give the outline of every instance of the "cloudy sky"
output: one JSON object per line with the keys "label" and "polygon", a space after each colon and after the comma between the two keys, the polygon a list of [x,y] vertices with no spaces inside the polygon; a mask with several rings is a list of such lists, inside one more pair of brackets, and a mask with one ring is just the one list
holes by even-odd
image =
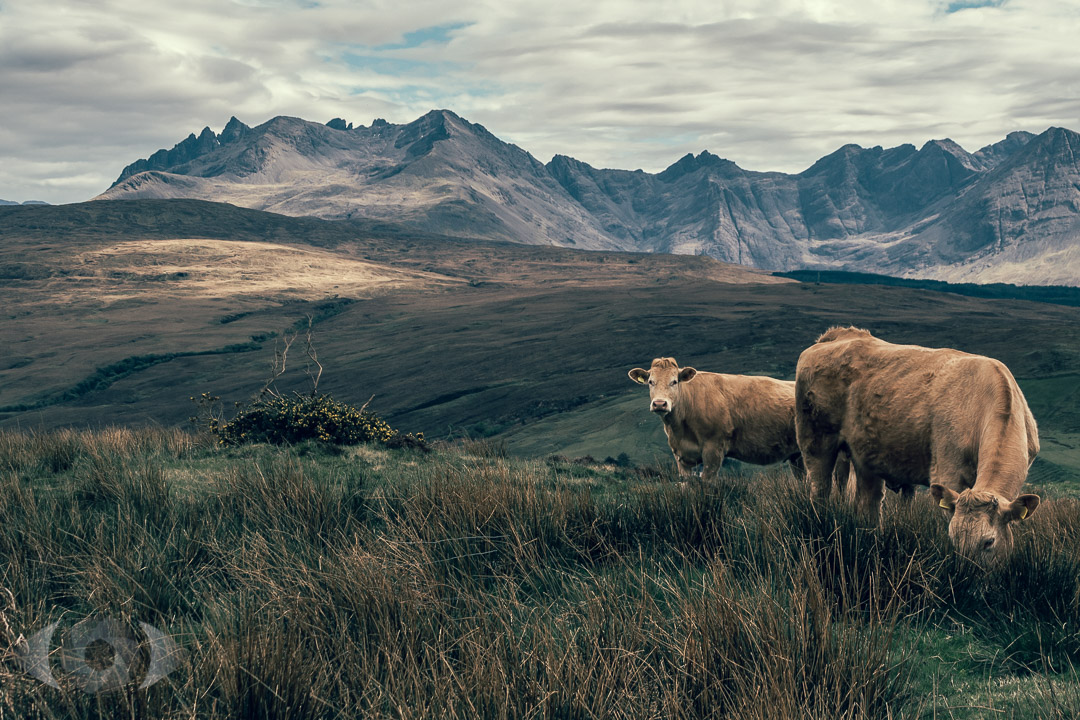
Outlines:
{"label": "cloudy sky", "polygon": [[626,0],[363,0],[189,0],[185,3],[119,0],[0,0],[0,199],[60,203],[86,200],[106,189],[126,165],[207,126],[219,132],[232,115],[253,126],[282,114],[323,122],[337,116],[364,126],[377,117],[407,123],[432,108],[448,108],[546,161],[559,152],[596,166],[659,171],[686,153],[707,149],[748,169],[798,172],[845,143],[892,146],[948,136],[972,151],[1017,129],[1040,132],[1052,124],[1080,130],[1080,4],[1069,0],[699,0],[645,3]]}

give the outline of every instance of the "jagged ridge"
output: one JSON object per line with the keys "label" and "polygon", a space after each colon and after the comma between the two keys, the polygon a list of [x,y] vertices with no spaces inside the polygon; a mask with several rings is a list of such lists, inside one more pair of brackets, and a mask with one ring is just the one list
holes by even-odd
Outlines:
{"label": "jagged ridge", "polygon": [[208,128],[127,167],[103,197],[194,197],[283,213],[336,219],[365,218],[393,220],[442,234],[588,248],[702,254],[767,270],[828,267],[957,280],[1080,284],[1080,169],[1077,165],[1080,135],[1057,127],[1038,135],[1018,131],[971,154],[949,139],[889,148],[846,145],[797,174],[753,172],[706,151],[685,156],[660,173],[601,169],[559,154],[547,164],[447,110],[436,110],[402,126],[381,121],[355,126],[338,117],[325,125],[281,116],[253,128],[232,117],[219,136]]}

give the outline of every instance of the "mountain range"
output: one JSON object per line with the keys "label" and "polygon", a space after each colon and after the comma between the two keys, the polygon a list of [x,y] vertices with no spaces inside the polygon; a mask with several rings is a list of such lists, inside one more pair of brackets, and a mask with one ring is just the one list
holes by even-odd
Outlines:
{"label": "mountain range", "polygon": [[947,139],[890,148],[845,145],[798,174],[749,171],[708,151],[686,155],[660,173],[598,168],[560,154],[546,164],[449,110],[435,110],[406,125],[379,120],[357,127],[338,118],[324,124],[280,116],[252,128],[233,117],[219,135],[210,128],[127,166],[100,199],[143,198],[196,198],[296,216],[393,221],[426,233],[588,249],[708,255],[717,259],[767,270],[844,269],[956,281],[1080,285],[1080,133],[1053,127],[1038,135],[1020,131],[972,153]]}

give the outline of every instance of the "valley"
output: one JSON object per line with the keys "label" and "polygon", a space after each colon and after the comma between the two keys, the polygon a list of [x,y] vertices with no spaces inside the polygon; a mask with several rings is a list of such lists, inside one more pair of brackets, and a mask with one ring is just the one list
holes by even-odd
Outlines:
{"label": "valley", "polygon": [[[190,200],[139,200],[52,207],[0,208],[0,324],[5,340],[0,357],[0,427],[34,429],[74,426],[182,424],[195,410],[188,398],[208,391],[229,403],[243,400],[264,385],[280,335],[313,320],[315,348],[325,369],[318,389],[357,406],[366,400],[395,427],[433,437],[489,437],[524,455],[627,456],[638,464],[668,462],[659,421],[646,413],[643,393],[626,378],[626,370],[664,354],[701,369],[792,377],[798,353],[832,324],[858,324],[891,341],[954,347],[999,358],[1011,368],[1030,399],[1044,445],[1032,477],[1080,480],[1080,325],[1075,307],[1018,300],[991,300],[914,288],[799,282],[697,256],[582,251],[447,238],[376,223],[337,223],[285,216]],[[301,356],[277,382],[281,390],[310,390]]]}

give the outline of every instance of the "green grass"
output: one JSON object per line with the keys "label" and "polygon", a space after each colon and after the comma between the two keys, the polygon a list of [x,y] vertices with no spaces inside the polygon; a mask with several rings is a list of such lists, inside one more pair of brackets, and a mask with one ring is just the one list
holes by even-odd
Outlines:
{"label": "green grass", "polygon": [[[0,432],[0,713],[21,718],[625,717],[630,718],[1060,718],[1080,713],[1080,548],[1080,503],[1043,486],[1044,506],[1019,528],[1015,556],[999,571],[978,572],[951,553],[943,519],[922,493],[910,509],[889,500],[881,527],[865,528],[839,498],[816,507],[786,468],[725,476],[719,484],[680,486],[668,473],[602,464],[514,458],[497,439],[444,445],[429,454],[364,445],[220,448],[178,430]],[[62,627],[91,614],[150,624],[170,634],[188,653],[183,665],[149,689],[88,696],[70,686],[56,691],[26,677],[13,659],[16,641],[59,619]]]}
{"label": "green grass", "polygon": [[623,396],[590,403],[579,408],[547,417],[527,425],[512,427],[501,435],[511,452],[525,457],[551,455],[574,457],[590,456],[599,459],[626,453],[630,459],[640,464],[657,464],[671,462],[662,420],[647,411],[648,393],[632,388]]}
{"label": "green grass", "polygon": [[912,676],[911,691],[927,709],[933,708],[939,717],[978,720],[988,717],[1071,717],[1071,708],[1076,707],[1080,682],[1071,672],[1043,674],[1041,668],[1027,669],[1010,661],[1007,650],[978,636],[970,626],[958,622],[949,627],[928,627],[907,637],[913,644],[913,650],[920,659],[921,671]]}
{"label": "green grass", "polygon": [[108,387],[119,380],[158,364],[170,362],[178,358],[249,352],[262,348],[257,342],[233,344],[218,349],[132,356],[126,358],[119,362],[97,368],[95,372],[69,388],[65,390],[32,402],[0,407],[0,413],[9,412],[21,412],[72,401]]}

